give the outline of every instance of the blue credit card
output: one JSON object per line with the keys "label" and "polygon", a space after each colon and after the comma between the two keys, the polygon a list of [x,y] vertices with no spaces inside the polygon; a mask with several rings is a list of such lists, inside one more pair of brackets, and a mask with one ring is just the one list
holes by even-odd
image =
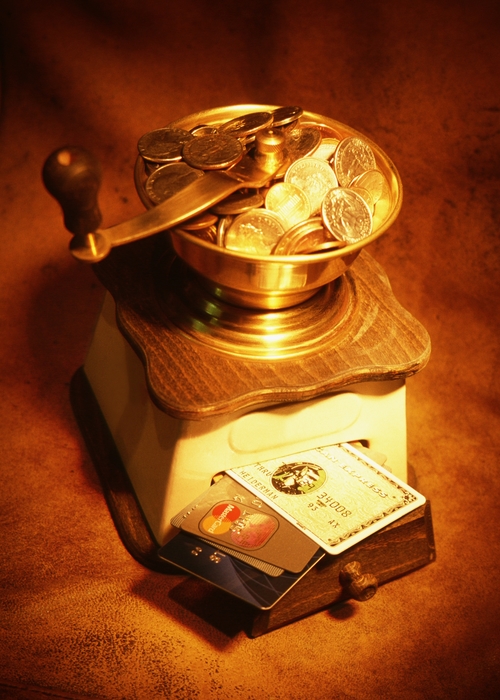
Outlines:
{"label": "blue credit card", "polygon": [[271,576],[223,552],[195,536],[181,532],[160,549],[158,553],[161,558],[206,581],[261,610],[271,609],[326,553],[319,548],[301,572],[295,573],[285,571],[281,576]]}

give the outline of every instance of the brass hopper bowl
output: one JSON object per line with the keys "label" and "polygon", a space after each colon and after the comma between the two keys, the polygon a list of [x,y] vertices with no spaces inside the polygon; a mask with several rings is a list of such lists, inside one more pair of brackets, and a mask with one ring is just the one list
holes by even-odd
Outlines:
{"label": "brass hopper bowl", "polygon": [[[335,135],[340,139],[356,135],[369,144],[375,156],[377,167],[385,176],[388,186],[385,198],[376,205],[371,235],[361,241],[333,251],[313,254],[260,256],[241,253],[217,246],[182,229],[182,224],[169,230],[168,234],[177,258],[168,258],[160,269],[157,293],[166,321],[201,343],[234,356],[275,360],[314,353],[336,341],[359,311],[360,298],[354,276],[346,274],[364,248],[384,233],[396,219],[402,204],[402,184],[394,164],[376,144],[349,127],[329,118],[305,111],[300,122],[318,126],[325,135]],[[172,122],[168,127],[190,130],[200,124],[216,126],[236,117],[252,112],[273,110],[277,107],[266,105],[236,105],[202,111]],[[143,203],[149,208],[154,207],[145,191],[146,172],[141,157],[136,161],[135,176],[136,188]]]}
{"label": "brass hopper bowl", "polygon": [[[388,184],[388,191],[384,199],[377,204],[373,220],[373,229],[371,235],[361,241],[333,251],[303,255],[275,256],[256,256],[229,250],[203,240],[182,229],[182,224],[169,230],[173,248],[179,257],[200,276],[200,283],[214,298],[245,308],[276,310],[297,305],[312,297],[320,288],[338,278],[348,270],[363,249],[385,232],[397,218],[402,202],[402,184],[395,166],[385,153],[373,142],[355,130],[332,119],[305,111],[300,122],[316,125],[328,135],[335,134],[339,139],[356,136],[368,143],[375,156],[377,167],[384,175]],[[277,107],[267,105],[238,105],[217,108],[195,113],[170,123],[168,127],[190,130],[201,124],[217,126],[234,118],[252,112],[269,111]],[[138,157],[135,173],[136,187],[143,203],[148,207],[153,206],[144,189],[145,175],[142,159]]]}

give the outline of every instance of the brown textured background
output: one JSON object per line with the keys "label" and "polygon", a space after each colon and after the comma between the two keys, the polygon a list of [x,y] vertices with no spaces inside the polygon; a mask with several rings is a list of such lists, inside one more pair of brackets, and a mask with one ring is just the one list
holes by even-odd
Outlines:
{"label": "brown textured background", "polygon": [[[500,42],[498,1],[431,0],[362,2],[325,0],[169,1],[165,0],[3,0],[2,7],[1,256],[1,418],[0,698],[243,699],[301,700],[305,698],[487,698],[500,691],[499,498],[499,298]],[[42,190],[40,168],[51,149],[70,142],[92,148],[105,166],[101,201],[105,226],[127,218],[143,209],[133,189],[132,171],[137,140],[143,133],[198,109],[242,102],[296,104],[346,123],[373,138],[395,161],[405,185],[404,209],[392,230],[369,250],[388,272],[398,299],[427,327],[434,345],[430,365],[408,383],[409,456],[417,472],[420,490],[432,500],[438,562],[382,588],[371,602],[349,605],[340,613],[324,612],[253,641],[237,630],[228,631],[229,613],[222,612],[223,630],[186,609],[176,591],[185,578],[152,573],[132,559],[119,540],[69,406],[68,382],[83,360],[103,293],[92,271],[70,258],[58,205]]]}

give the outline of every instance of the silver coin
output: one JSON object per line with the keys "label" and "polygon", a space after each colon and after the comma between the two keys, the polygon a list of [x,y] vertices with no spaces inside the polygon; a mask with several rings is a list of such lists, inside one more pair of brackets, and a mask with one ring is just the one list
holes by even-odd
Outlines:
{"label": "silver coin", "polygon": [[159,167],[150,174],[146,182],[145,187],[146,192],[151,201],[158,204],[164,201],[183,189],[193,181],[204,175],[203,171],[195,169],[184,163],[175,162]]}
{"label": "silver coin", "polygon": [[218,220],[217,216],[208,212],[202,212],[202,213],[182,223],[182,228],[189,231],[195,231],[207,229],[212,226],[216,224]]}
{"label": "silver coin", "polygon": [[294,122],[301,117],[303,113],[303,108],[296,106],[287,106],[283,107],[280,107],[272,111],[273,121],[273,127],[278,127],[287,125]]}
{"label": "silver coin", "polygon": [[321,142],[319,146],[314,153],[314,157],[325,160],[330,162],[340,141],[338,138],[328,137],[324,137]]}
{"label": "silver coin", "polygon": [[364,188],[368,190],[372,196],[374,206],[380,200],[386,188],[387,184],[385,177],[379,170],[374,169],[372,170],[368,170],[355,177],[350,184],[350,188],[355,186]]}
{"label": "silver coin", "polygon": [[318,159],[314,157],[306,157],[297,160],[292,163],[287,170],[284,177],[285,182],[289,182],[297,186],[306,193],[309,199],[311,207],[311,215],[313,216],[320,211],[323,199],[328,191],[338,186],[337,179],[333,170],[325,160]]}
{"label": "silver coin", "polygon": [[290,162],[300,158],[312,155],[321,143],[321,132],[316,127],[309,127],[305,128],[299,127],[289,132],[286,132],[286,139],[285,146]]}
{"label": "silver coin", "polygon": [[138,146],[139,153],[145,160],[157,163],[165,163],[169,162],[180,161],[182,157],[182,149],[185,143],[195,138],[191,133],[183,129],[169,128],[165,127],[146,133],[139,139]]}
{"label": "silver coin", "polygon": [[273,255],[289,255],[307,253],[314,247],[322,243],[327,239],[331,239],[330,232],[326,231],[321,217],[314,217],[295,226],[288,230],[278,242],[273,251]]}
{"label": "silver coin", "polygon": [[225,236],[225,248],[232,250],[253,255],[270,255],[281,237],[285,232],[285,225],[279,216],[272,212],[262,209],[254,209],[235,218]]}
{"label": "silver coin", "polygon": [[189,132],[194,136],[200,136],[213,135],[218,133],[217,127],[210,125],[203,124],[192,128]]}
{"label": "silver coin", "polygon": [[280,182],[272,186],[268,191],[265,198],[265,206],[267,210],[277,213],[284,221],[288,229],[305,220],[309,219],[311,212],[311,205],[307,194],[300,188],[290,182]]}
{"label": "silver coin", "polygon": [[195,137],[186,143],[182,151],[182,155],[185,161],[194,168],[198,168],[202,170],[215,170],[228,168],[237,163],[243,157],[243,147],[237,139],[228,134],[217,134]]}
{"label": "silver coin", "polygon": [[354,178],[366,171],[376,169],[376,163],[374,155],[369,145],[364,141],[357,137],[348,137],[339,143],[335,152],[333,164],[339,183],[343,187],[348,187]]}
{"label": "silver coin", "polygon": [[375,230],[385,222],[393,206],[393,201],[391,191],[388,183],[386,180],[382,194],[382,195],[376,204],[373,216],[373,228]]}
{"label": "silver coin", "polygon": [[335,238],[350,243],[355,243],[368,237],[372,231],[372,216],[368,206],[361,196],[352,190],[338,187],[329,191],[324,198],[322,206],[322,216],[325,226]]}
{"label": "silver coin", "polygon": [[319,122],[308,122],[305,120],[301,120],[301,128],[313,128],[318,129],[320,133],[322,138],[336,138],[340,140],[340,134],[333,128],[329,125]]}
{"label": "silver coin", "polygon": [[264,198],[262,194],[254,190],[248,191],[239,191],[229,196],[211,208],[211,209],[215,214],[227,216],[228,215],[237,215],[258,207],[262,206],[264,202]]}
{"label": "silver coin", "polygon": [[261,129],[265,128],[271,125],[273,121],[273,115],[269,112],[255,112],[237,117],[223,124],[219,128],[219,132],[224,133],[231,134],[237,138],[243,138],[255,133]]}
{"label": "silver coin", "polygon": [[222,216],[219,220],[217,227],[216,244],[220,247],[225,247],[225,239],[226,233],[229,228],[234,220],[234,216],[230,215]]}
{"label": "silver coin", "polygon": [[156,170],[161,167],[163,167],[161,163],[156,163],[152,161],[148,161],[143,159],[144,169],[145,174],[149,176],[151,174]]}
{"label": "silver coin", "polygon": [[353,185],[348,188],[360,195],[364,200],[367,204],[373,216],[374,208],[374,204],[373,197],[369,190],[363,187],[358,187]]}

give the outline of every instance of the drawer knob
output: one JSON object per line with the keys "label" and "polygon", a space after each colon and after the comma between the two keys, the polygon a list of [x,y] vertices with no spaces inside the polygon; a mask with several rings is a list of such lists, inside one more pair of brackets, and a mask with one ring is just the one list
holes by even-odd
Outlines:
{"label": "drawer knob", "polygon": [[361,564],[356,561],[347,564],[341,569],[339,577],[341,585],[350,597],[361,602],[368,600],[374,596],[378,587],[378,582],[376,577],[371,574],[363,574],[361,568]]}

